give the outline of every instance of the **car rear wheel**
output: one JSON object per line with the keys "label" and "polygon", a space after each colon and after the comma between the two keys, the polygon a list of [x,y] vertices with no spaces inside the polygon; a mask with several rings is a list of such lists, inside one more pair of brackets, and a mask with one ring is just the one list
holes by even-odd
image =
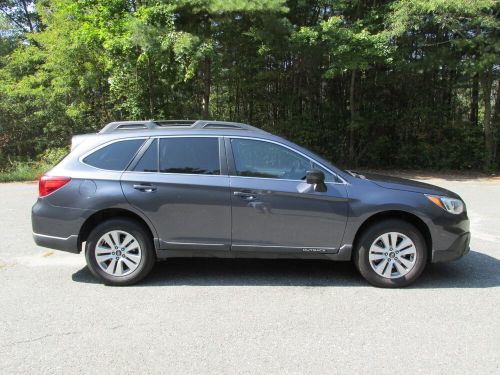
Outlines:
{"label": "car rear wheel", "polygon": [[365,230],[357,244],[357,248],[354,254],[354,262],[359,271],[366,280],[377,287],[404,287],[414,282],[421,274],[427,261],[427,250],[425,242],[419,230],[411,224],[401,220],[385,220],[371,226]]}
{"label": "car rear wheel", "polygon": [[128,285],[136,283],[146,276],[151,270],[155,262],[155,255],[152,240],[146,230],[138,222],[125,218],[121,219],[111,219],[97,226],[89,235],[86,246],[86,258],[87,264],[92,274],[105,283],[109,285]]}

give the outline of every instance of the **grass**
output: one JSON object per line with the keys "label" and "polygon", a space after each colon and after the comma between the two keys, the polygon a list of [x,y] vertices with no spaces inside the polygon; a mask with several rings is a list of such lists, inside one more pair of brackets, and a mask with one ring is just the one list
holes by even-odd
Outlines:
{"label": "grass", "polygon": [[0,171],[0,182],[28,181],[36,180],[47,170],[52,166],[46,163],[40,162],[26,161],[28,162],[15,162],[10,168],[6,170]]}
{"label": "grass", "polygon": [[0,182],[29,181],[37,180],[41,175],[59,162],[69,151],[67,147],[59,148],[48,149],[36,157],[36,160],[31,160],[27,158],[24,159],[20,158],[12,160],[8,157],[8,162],[4,160],[3,165],[7,166],[0,170]]}

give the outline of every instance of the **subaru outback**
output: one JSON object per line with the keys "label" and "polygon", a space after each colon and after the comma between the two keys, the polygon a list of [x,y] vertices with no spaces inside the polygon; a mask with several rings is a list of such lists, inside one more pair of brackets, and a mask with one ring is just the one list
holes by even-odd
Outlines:
{"label": "subaru outback", "polygon": [[109,285],[128,285],[138,282],[150,272],[156,261],[174,257],[271,258],[323,259],[353,262],[363,277],[371,284],[381,287],[403,287],[415,281],[428,263],[455,260],[468,252],[470,236],[465,204],[457,194],[436,186],[398,178],[345,171],[310,151],[284,139],[249,125],[234,122],[171,120],[114,122],[105,126],[99,133],[75,136],[72,140],[72,152],[39,179],[39,197],[32,209],[33,240],[40,246],[75,253],[84,251],[88,267],[94,276]]}

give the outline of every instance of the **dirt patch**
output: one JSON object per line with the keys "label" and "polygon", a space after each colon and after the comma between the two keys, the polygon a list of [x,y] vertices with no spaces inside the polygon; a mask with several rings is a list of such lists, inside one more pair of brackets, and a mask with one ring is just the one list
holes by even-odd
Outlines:
{"label": "dirt patch", "polygon": [[7,269],[5,268],[11,267],[15,265],[15,263],[6,263],[2,261],[0,261],[0,270]]}

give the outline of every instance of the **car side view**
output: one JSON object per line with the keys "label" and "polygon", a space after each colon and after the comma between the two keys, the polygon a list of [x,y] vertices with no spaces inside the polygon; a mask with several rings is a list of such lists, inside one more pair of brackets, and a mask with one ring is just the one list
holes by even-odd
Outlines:
{"label": "car side view", "polygon": [[138,282],[150,272],[156,261],[174,257],[275,258],[324,259],[353,262],[363,277],[373,285],[381,287],[403,287],[415,281],[429,262],[443,262],[459,258],[469,251],[469,222],[464,202],[457,194],[435,186],[414,181],[378,175],[362,175],[341,169],[308,150],[277,136],[246,124],[217,121],[151,121],[115,122],[108,124],[99,133],[73,136],[71,153],[39,179],[39,197],[32,209],[33,236],[37,245],[75,253],[84,251],[89,269],[97,278],[110,285],[128,285]]}

